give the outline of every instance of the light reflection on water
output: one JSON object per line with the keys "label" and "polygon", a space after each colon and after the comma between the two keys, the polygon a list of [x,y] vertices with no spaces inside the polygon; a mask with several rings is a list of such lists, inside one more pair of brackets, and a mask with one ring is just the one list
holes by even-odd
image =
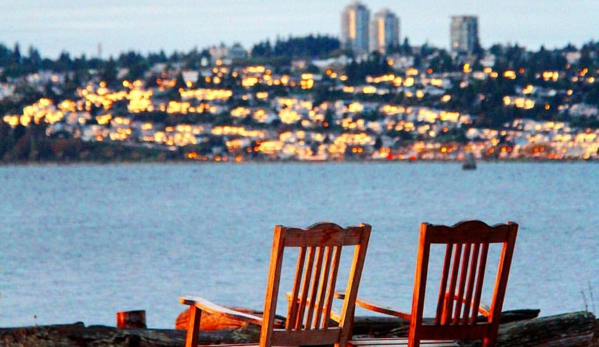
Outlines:
{"label": "light reflection on water", "polygon": [[451,224],[464,219],[481,219],[491,224],[513,220],[521,225],[504,309],[540,308],[545,315],[585,309],[584,290],[589,310],[594,306],[590,299],[593,288],[599,288],[598,242],[594,239],[599,218],[596,208],[599,201],[599,165],[588,163],[546,163],[479,164],[477,171],[463,171],[456,164],[342,164],[142,165],[0,167],[0,213],[2,217],[0,251],[0,326],[85,322],[91,324],[116,325],[115,312],[145,308],[149,327],[172,329],[176,316],[185,308],[177,302],[181,294],[200,294],[219,303],[261,309],[274,224],[304,227],[323,219],[345,225],[367,222],[374,227],[360,294],[405,310],[410,309],[415,255],[420,221]]}

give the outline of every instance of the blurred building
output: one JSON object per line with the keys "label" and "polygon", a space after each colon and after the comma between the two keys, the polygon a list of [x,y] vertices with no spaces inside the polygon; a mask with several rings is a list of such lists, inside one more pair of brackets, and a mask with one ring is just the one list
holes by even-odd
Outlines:
{"label": "blurred building", "polygon": [[369,48],[369,28],[370,12],[368,8],[357,0],[346,7],[343,11],[341,17],[341,44],[343,48],[350,49],[356,53],[367,52]]}
{"label": "blurred building", "polygon": [[369,48],[371,52],[376,51],[385,54],[390,46],[395,46],[399,45],[399,24],[400,26],[399,18],[392,12],[388,9],[382,9],[375,14],[374,18],[370,24],[370,39]]}
{"label": "blurred building", "polygon": [[247,49],[246,51],[241,44],[235,43],[232,47],[228,47],[223,44],[219,46],[214,46],[209,48],[209,53],[213,59],[239,59],[246,58],[248,55]]}
{"label": "blurred building", "polygon": [[462,53],[471,53],[478,43],[478,17],[474,16],[452,16],[450,29],[451,49],[452,51]]}

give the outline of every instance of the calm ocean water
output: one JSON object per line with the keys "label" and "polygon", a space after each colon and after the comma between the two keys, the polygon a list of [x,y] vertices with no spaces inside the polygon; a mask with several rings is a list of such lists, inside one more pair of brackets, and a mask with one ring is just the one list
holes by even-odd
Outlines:
{"label": "calm ocean water", "polygon": [[513,220],[521,226],[504,309],[539,308],[543,316],[594,308],[599,302],[599,243],[596,238],[599,224],[599,165],[592,163],[524,163],[480,164],[476,171],[463,171],[458,164],[369,164],[347,163],[340,164],[144,165],[39,166],[0,167],[0,327],[77,322],[115,326],[117,311],[145,309],[149,328],[172,328],[176,317],[185,307],[178,303],[179,295],[196,293],[222,304],[261,309],[274,224],[305,227],[322,219],[345,225],[367,222],[374,227],[360,294],[409,311],[419,226],[420,222],[453,224],[464,219],[481,219],[491,224]]}

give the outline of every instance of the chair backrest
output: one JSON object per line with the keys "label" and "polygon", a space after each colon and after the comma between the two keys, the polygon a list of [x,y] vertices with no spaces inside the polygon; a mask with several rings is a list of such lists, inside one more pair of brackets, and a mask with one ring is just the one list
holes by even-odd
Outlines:
{"label": "chair backrest", "polygon": [[[421,228],[414,287],[414,291],[409,341],[409,346],[419,346],[419,340],[481,339],[484,346],[492,346],[495,341],[509,273],[518,227],[516,223],[501,224],[492,226],[480,221],[465,221],[452,226],[434,225],[423,223]],[[431,247],[435,244],[445,245],[445,250],[435,317],[433,323],[423,322],[423,314]],[[489,310],[479,310],[487,265],[490,244],[499,244],[501,248]],[[486,319],[479,319],[479,312],[486,316]]]}
{"label": "chair backrest", "polygon": [[[358,288],[366,253],[371,229],[370,225],[343,228],[333,223],[318,223],[306,229],[290,228],[276,225],[265,301],[264,320],[261,332],[260,347],[334,344],[343,347],[350,336]],[[280,283],[284,252],[289,247],[299,249],[297,264],[293,284],[291,289],[285,329],[273,329]],[[350,269],[338,326],[330,326],[329,318],[340,265],[342,249],[347,246],[355,247]]]}

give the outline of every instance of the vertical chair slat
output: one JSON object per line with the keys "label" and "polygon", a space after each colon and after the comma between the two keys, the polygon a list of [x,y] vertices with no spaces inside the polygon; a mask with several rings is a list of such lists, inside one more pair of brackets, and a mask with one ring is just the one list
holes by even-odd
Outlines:
{"label": "vertical chair slat", "polygon": [[452,267],[452,271],[449,290],[448,294],[448,298],[446,298],[446,307],[443,320],[443,324],[450,324],[451,320],[451,315],[453,311],[453,305],[454,301],[453,298],[455,295],[455,291],[457,284],[460,260],[461,256],[462,248],[462,243],[455,244],[455,251],[453,259]]}
{"label": "vertical chair slat", "polygon": [[316,319],[313,326],[315,329],[319,329],[322,319],[323,313],[323,309],[325,306],[325,301],[327,294],[329,279],[332,253],[331,252],[331,247],[325,247],[324,252],[324,262],[322,267],[323,269],[322,277],[319,283],[318,296],[316,306]]}
{"label": "vertical chair slat", "polygon": [[336,287],[336,283],[342,251],[342,247],[333,247],[333,252],[331,264],[331,273],[329,282],[328,286],[328,290],[325,307],[325,311],[323,315],[323,328],[329,328],[329,318],[331,313],[332,307],[332,303],[334,296],[334,292]]}
{"label": "vertical chair slat", "polygon": [[455,303],[455,308],[452,321],[452,324],[458,324],[462,312],[464,292],[466,284],[468,273],[468,269],[469,261],[471,250],[471,244],[466,242],[464,249],[462,260],[460,264],[460,278],[459,282],[457,295],[451,298]]}
{"label": "vertical chair slat", "polygon": [[286,329],[289,330],[296,329],[297,325],[298,306],[299,304],[298,299],[299,291],[301,284],[301,277],[304,271],[304,267],[306,254],[306,247],[300,247],[298,254],[298,258],[297,262],[295,275],[292,289],[291,298],[289,301],[289,305],[286,324]]}
{"label": "vertical chair slat", "polygon": [[295,329],[300,329],[303,327],[306,308],[307,303],[308,299],[309,288],[309,284],[312,272],[314,266],[315,252],[315,247],[308,247],[307,262],[305,267],[303,276],[301,278],[302,283],[302,287],[300,297],[300,301],[298,309],[298,315]]}
{"label": "vertical chair slat", "polygon": [[312,323],[314,319],[315,314],[319,314],[321,313],[314,309],[317,305],[317,299],[319,295],[319,290],[321,287],[320,283],[321,279],[321,274],[324,255],[324,251],[323,247],[317,247],[316,250],[317,255],[314,270],[312,275],[310,278],[306,278],[306,281],[310,282],[310,291],[308,303],[308,310],[306,316],[305,329],[310,330],[312,327]]}
{"label": "vertical chair slat", "polygon": [[447,284],[448,280],[452,254],[453,244],[449,243],[446,246],[445,258],[443,263],[443,267],[440,287],[439,292],[439,296],[437,304],[437,311],[434,320],[434,324],[440,324],[440,321],[443,314],[443,310],[446,306],[445,301],[447,298],[446,294],[447,292]]}
{"label": "vertical chair slat", "polygon": [[488,243],[483,243],[481,247],[481,252],[479,264],[477,277],[476,288],[474,293],[473,310],[472,315],[470,319],[471,324],[474,324],[476,322],[478,313],[478,308],[480,305],[485,274],[488,255],[489,245]]}
{"label": "vertical chair slat", "polygon": [[470,314],[470,310],[478,311],[477,307],[472,307],[472,301],[474,285],[477,276],[477,272],[478,260],[480,249],[480,243],[475,243],[472,252],[472,256],[469,267],[468,274],[468,283],[465,295],[464,297],[465,301],[464,312],[462,316],[462,324],[468,324],[468,319]]}

